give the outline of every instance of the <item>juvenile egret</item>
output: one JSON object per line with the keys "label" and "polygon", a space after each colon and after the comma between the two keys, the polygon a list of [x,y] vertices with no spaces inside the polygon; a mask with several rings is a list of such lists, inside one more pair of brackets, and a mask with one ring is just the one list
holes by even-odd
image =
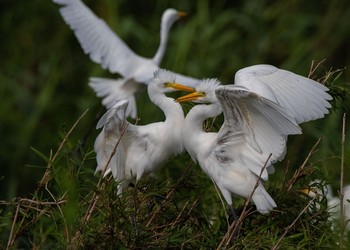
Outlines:
{"label": "juvenile egret", "polygon": [[[267,213],[275,207],[276,203],[267,192],[258,178],[261,173],[261,180],[267,180],[269,171],[273,169],[272,163],[283,159],[286,151],[287,136],[291,134],[300,134],[301,130],[298,123],[323,117],[328,112],[330,96],[325,92],[329,89],[314,81],[287,71],[278,69],[269,65],[256,65],[238,71],[235,77],[235,85],[219,86],[219,82],[214,79],[204,80],[196,86],[196,92],[176,99],[180,102],[191,101],[210,104],[196,105],[190,110],[185,119],[182,136],[185,149],[217,186],[235,215],[232,203],[232,194],[247,198],[251,195],[256,184],[258,184],[253,194],[252,199],[260,213]],[[224,122],[220,129],[217,133],[203,131],[203,122],[208,118],[218,116],[222,111],[224,115]]]}
{"label": "juvenile egret", "polygon": [[[340,215],[340,197],[333,195],[332,188],[330,184],[326,185],[322,180],[316,180],[311,182],[309,187],[300,191],[304,193],[313,198],[316,196],[322,197],[324,194],[327,201],[327,207],[330,214],[330,218],[333,223],[339,221]],[[343,200],[344,222],[345,230],[350,232],[350,222],[349,224],[350,216],[350,185],[346,185],[343,189],[343,193],[344,195]],[[319,188],[321,185],[322,189]],[[316,208],[320,208],[319,206]]]}
{"label": "juvenile egret", "polygon": [[[65,21],[72,29],[85,53],[89,55],[92,61],[96,63],[101,64],[102,68],[107,69],[112,73],[119,73],[122,77],[118,79],[112,79],[91,77],[89,84],[94,90],[98,96],[103,98],[102,103],[107,108],[112,108],[117,101],[125,99],[129,102],[126,112],[127,116],[135,118],[137,111],[134,93],[141,87],[140,83],[147,84],[152,78],[154,72],[158,69],[166,48],[169,31],[174,22],[186,14],[173,9],[167,9],[163,14],[161,22],[160,39],[160,45],[154,57],[149,59],[139,56],[128,47],[110,28],[103,20],[99,18],[80,0],[53,0],[53,2],[64,6],[60,8],[60,13]],[[186,85],[194,85],[195,79],[178,74],[177,79]]]}
{"label": "juvenile egret", "polygon": [[139,126],[131,124],[126,121],[126,110],[128,103],[127,99],[120,101],[103,115],[97,125],[97,129],[104,127],[96,139],[94,147],[97,155],[96,159],[98,165],[96,171],[107,169],[107,173],[110,169],[114,177],[117,181],[121,182],[118,192],[120,194],[133,178],[140,179],[143,175],[151,172],[170,157],[179,153],[183,150],[183,146],[181,138],[182,125],[184,121],[184,114],[181,105],[172,98],[166,96],[165,93],[172,92],[178,90],[194,92],[194,89],[180,85],[175,83],[176,75],[168,71],[162,70],[158,70],[148,86],[148,93],[151,101],[161,109],[165,115],[165,121]]}

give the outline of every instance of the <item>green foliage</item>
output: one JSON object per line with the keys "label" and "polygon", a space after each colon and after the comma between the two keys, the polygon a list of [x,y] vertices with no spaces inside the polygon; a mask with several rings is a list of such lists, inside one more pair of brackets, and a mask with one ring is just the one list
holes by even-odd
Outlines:
{"label": "green foliage", "polygon": [[[87,167],[92,159],[90,150],[75,153],[75,145],[70,145],[66,139],[54,155],[46,157],[47,161],[46,172],[31,198],[17,198],[11,202],[3,202],[2,218],[0,224],[1,242],[4,247],[9,239],[10,246],[17,248],[35,248],[40,249],[57,248],[128,249],[151,248],[181,248],[188,249],[199,248],[210,249],[225,247],[236,249],[269,249],[274,246],[284,249],[313,249],[318,248],[331,249],[338,244],[339,234],[327,210],[327,201],[324,196],[312,198],[300,192],[310,181],[320,177],[319,166],[311,161],[299,167],[294,174],[287,171],[283,181],[272,181],[267,184],[268,190],[277,202],[278,208],[267,216],[259,214],[250,204],[247,208],[248,213],[244,213],[245,206],[241,203],[236,203],[243,220],[239,231],[232,241],[223,237],[231,231],[227,229],[233,219],[228,216],[214,187],[196,165],[185,155],[180,156],[182,165],[173,166],[174,162],[169,162],[165,168],[181,168],[181,176],[168,178],[161,170],[158,178],[144,178],[137,186],[128,188],[122,196],[117,196],[117,183],[110,178],[104,178],[94,175],[93,169]],[[318,184],[317,188],[323,191],[323,186]]]}
{"label": "green foliage", "polygon": [[[213,185],[185,153],[171,160],[157,174],[157,179],[145,179],[121,197],[116,197],[116,182],[109,180],[101,180],[94,173],[95,164],[93,142],[98,132],[94,129],[97,120],[104,111],[99,99],[87,85],[88,76],[118,77],[103,70],[84,55],[72,32],[59,16],[58,7],[50,1],[17,1],[5,0],[0,2],[0,93],[1,97],[0,118],[0,130],[3,146],[0,152],[0,246],[6,246],[10,238],[13,248],[65,248],[69,246],[100,248],[217,248],[228,230],[225,211]],[[334,109],[322,120],[303,124],[303,135],[290,138],[285,160],[276,166],[276,172],[266,184],[278,204],[278,209],[265,217],[251,210],[244,220],[239,234],[231,248],[238,249],[272,248],[282,238],[279,244],[280,249],[334,249],[339,239],[339,233],[330,222],[324,199],[313,201],[305,212],[301,214],[311,199],[297,192],[315,178],[324,179],[332,185],[334,191],[339,190],[342,115],[349,110],[349,45],[350,33],[348,26],[350,11],[346,2],[340,0],[330,1],[230,1],[226,0],[168,1],[142,1],[86,0],[87,4],[115,30],[130,47],[140,55],[152,57],[159,43],[159,21],[162,11],[169,6],[189,12],[188,20],[177,22],[171,32],[168,48],[161,66],[180,73],[200,78],[215,77],[226,83],[231,83],[237,70],[243,67],[259,63],[267,63],[304,75],[308,75],[326,84],[334,98]],[[147,94],[143,91],[138,95],[139,123],[145,124],[163,119],[161,112],[149,102]],[[292,174],[303,162],[312,146],[319,137],[323,138],[312,158],[308,162],[308,170],[287,190]],[[345,182],[350,183],[349,167],[350,143],[348,139],[344,144]],[[283,237],[285,231],[300,214],[299,218]],[[242,200],[236,199],[236,207],[244,206]],[[77,119],[78,123],[70,134],[69,129]],[[219,126],[220,118],[214,121],[215,129]],[[322,65],[310,67],[324,60]],[[82,118],[77,118],[89,109]]]}

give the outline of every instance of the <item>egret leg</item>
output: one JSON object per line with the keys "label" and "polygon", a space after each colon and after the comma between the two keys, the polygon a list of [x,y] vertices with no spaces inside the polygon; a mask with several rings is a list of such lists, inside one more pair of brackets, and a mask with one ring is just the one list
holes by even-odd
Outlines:
{"label": "egret leg", "polygon": [[[234,226],[235,230],[233,236],[230,241],[233,245],[238,237],[241,226],[242,225],[238,225],[237,228],[235,224]],[[230,204],[229,206],[232,217],[233,217],[234,223],[238,223],[239,217],[236,212],[233,206],[233,204]]]}
{"label": "egret leg", "polygon": [[238,222],[239,217],[236,212],[233,206],[233,204],[230,204],[229,206],[231,214],[232,215],[235,222]]}

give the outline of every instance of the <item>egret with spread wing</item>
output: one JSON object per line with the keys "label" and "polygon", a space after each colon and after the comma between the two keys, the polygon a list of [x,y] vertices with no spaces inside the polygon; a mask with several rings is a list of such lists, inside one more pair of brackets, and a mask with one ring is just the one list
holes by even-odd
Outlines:
{"label": "egret with spread wing", "polygon": [[[149,59],[139,56],[128,47],[110,28],[103,20],[99,18],[80,0],[53,0],[56,4],[64,5],[60,9],[60,13],[65,21],[72,29],[85,53],[89,55],[92,61],[96,63],[101,64],[102,68],[107,69],[112,73],[118,73],[123,77],[118,79],[109,79],[92,77],[89,84],[94,90],[99,97],[103,97],[102,103],[108,108],[112,108],[117,101],[125,99],[129,102],[126,109],[126,115],[135,118],[137,111],[134,93],[141,87],[140,83],[148,84],[153,77],[153,73],[157,70],[165,52],[169,31],[174,22],[186,14],[173,9],[167,9],[163,14],[161,22],[160,38],[160,45],[154,57]],[[177,79],[184,84],[194,86],[195,81],[193,78],[180,75],[177,75]]]}
{"label": "egret with spread wing", "polygon": [[179,153],[183,150],[183,146],[181,137],[182,125],[184,121],[184,114],[181,105],[172,98],[166,96],[165,93],[179,90],[192,92],[195,90],[175,83],[176,75],[168,71],[162,70],[158,70],[155,74],[153,79],[148,86],[148,93],[150,98],[153,103],[162,109],[165,115],[165,121],[139,126],[131,124],[126,121],[126,110],[128,103],[127,99],[120,101],[113,107],[105,113],[97,124],[97,128],[104,127],[96,139],[94,147],[97,155],[97,171],[111,171],[115,179],[121,183],[118,192],[120,194],[133,178],[140,179],[143,175],[151,172],[170,157]]}
{"label": "egret with spread wing", "polygon": [[[196,92],[176,99],[180,102],[191,101],[210,104],[195,105],[187,115],[183,127],[183,142],[186,150],[218,187],[234,214],[231,195],[235,194],[248,199],[252,193],[252,199],[260,213],[269,213],[277,204],[267,192],[259,179],[259,174],[262,180],[267,180],[269,171],[273,169],[272,163],[283,159],[286,151],[287,136],[291,134],[300,134],[301,130],[298,124],[305,121],[321,118],[327,113],[330,106],[328,100],[333,99],[326,92],[326,87],[314,81],[285,70],[281,70],[269,65],[257,65],[239,70],[235,77],[235,84],[220,86],[218,81],[214,79],[204,80],[196,86]],[[224,122],[218,133],[206,132],[202,129],[203,123],[207,118],[214,117],[224,112]],[[253,190],[257,183],[257,189]]]}

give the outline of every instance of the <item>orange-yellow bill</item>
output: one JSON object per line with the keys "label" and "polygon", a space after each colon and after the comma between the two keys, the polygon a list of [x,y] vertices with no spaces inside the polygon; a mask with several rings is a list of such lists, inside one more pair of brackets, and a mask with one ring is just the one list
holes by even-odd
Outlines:
{"label": "orange-yellow bill", "polygon": [[187,15],[187,13],[182,11],[178,11],[177,14],[179,17],[186,17]]}
{"label": "orange-yellow bill", "polygon": [[182,85],[178,83],[172,82],[166,82],[165,85],[165,87],[169,87],[174,89],[176,90],[190,92],[194,92],[195,90],[196,89],[186,86]]}
{"label": "orange-yellow bill", "polygon": [[193,93],[180,97],[176,99],[179,102],[186,102],[196,100],[201,97],[203,97],[206,95],[202,92],[193,92]]}

